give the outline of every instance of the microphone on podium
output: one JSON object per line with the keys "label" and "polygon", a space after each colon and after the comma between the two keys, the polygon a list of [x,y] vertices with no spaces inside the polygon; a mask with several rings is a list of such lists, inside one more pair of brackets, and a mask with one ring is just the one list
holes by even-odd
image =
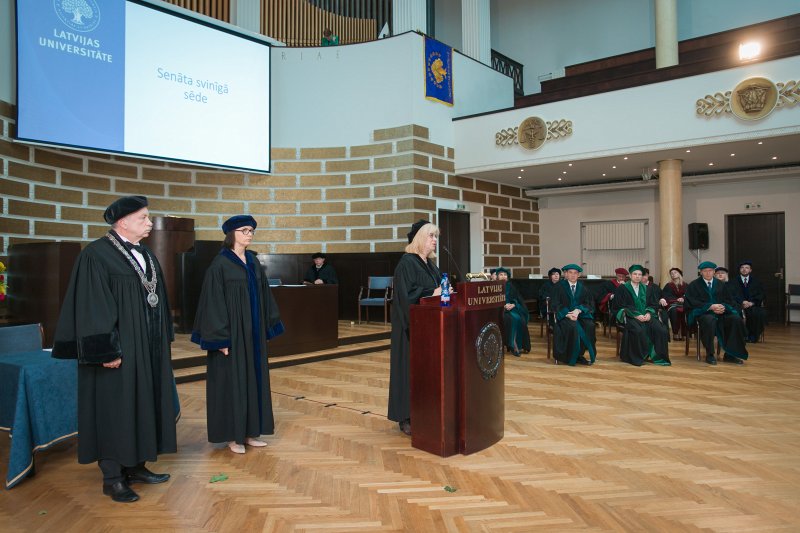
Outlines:
{"label": "microphone on podium", "polygon": [[465,279],[463,276],[457,263],[453,256],[447,247],[442,244],[441,247],[447,254],[455,267],[460,279],[462,280]]}

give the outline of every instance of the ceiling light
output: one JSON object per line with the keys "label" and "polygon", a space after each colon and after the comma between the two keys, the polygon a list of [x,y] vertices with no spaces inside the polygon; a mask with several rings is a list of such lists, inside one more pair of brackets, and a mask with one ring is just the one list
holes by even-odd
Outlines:
{"label": "ceiling light", "polygon": [[622,159],[626,160],[629,158],[626,156]]}
{"label": "ceiling light", "polygon": [[601,175],[604,177],[607,175],[604,173]]}
{"label": "ceiling light", "polygon": [[713,166],[714,164],[715,163],[711,162],[710,161],[709,166]]}
{"label": "ceiling light", "polygon": [[773,160],[779,159],[778,158],[777,156],[773,156],[772,159]]}
{"label": "ceiling light", "polygon": [[733,157],[735,156],[735,153],[731,153],[730,156]]}
{"label": "ceiling light", "polygon": [[763,145],[763,141],[760,141],[756,144],[760,145]]}
{"label": "ceiling light", "polygon": [[567,174],[567,172],[566,171],[562,171],[562,174]]}
{"label": "ceiling light", "polygon": [[653,168],[653,171],[656,172],[657,172],[657,168]]}
{"label": "ceiling light", "polygon": [[562,181],[562,178],[560,177],[556,180],[561,181]]}
{"label": "ceiling light", "polygon": [[521,176],[518,176],[518,179],[522,179]]}
{"label": "ceiling light", "polygon": [[526,170],[524,169],[520,169],[520,172],[524,172]]}
{"label": "ceiling light", "polygon": [[568,166],[571,167],[574,165],[571,163],[569,163]]}
{"label": "ceiling light", "polygon": [[749,61],[758,58],[761,53],[761,44],[756,41],[752,41],[748,42],[739,44],[739,57],[741,61]]}
{"label": "ceiling light", "polygon": [[687,153],[691,153],[691,150],[687,149],[686,152]]}

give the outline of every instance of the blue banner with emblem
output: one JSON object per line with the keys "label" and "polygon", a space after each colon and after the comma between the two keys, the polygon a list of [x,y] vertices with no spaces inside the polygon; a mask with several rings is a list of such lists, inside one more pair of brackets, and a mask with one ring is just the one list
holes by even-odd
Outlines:
{"label": "blue banner with emblem", "polygon": [[452,48],[436,40],[426,36],[424,48],[425,82],[425,99],[433,100],[452,106],[454,101],[453,96],[452,57]]}

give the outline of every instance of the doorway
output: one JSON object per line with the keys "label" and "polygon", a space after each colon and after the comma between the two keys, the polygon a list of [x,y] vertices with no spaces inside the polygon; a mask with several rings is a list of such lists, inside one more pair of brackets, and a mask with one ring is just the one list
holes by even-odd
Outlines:
{"label": "doorway", "polygon": [[765,304],[769,321],[779,323],[783,321],[785,290],[784,274],[785,270],[785,239],[784,212],[770,213],[728,215],[726,219],[728,262],[731,277],[738,275],[738,265],[740,261],[749,260],[753,262],[753,275],[763,282],[765,293]]}
{"label": "doorway", "polygon": [[440,231],[438,259],[439,268],[441,272],[447,272],[452,283],[467,281],[463,277],[470,269],[470,215],[466,212],[452,211],[440,209],[438,213],[438,224]]}

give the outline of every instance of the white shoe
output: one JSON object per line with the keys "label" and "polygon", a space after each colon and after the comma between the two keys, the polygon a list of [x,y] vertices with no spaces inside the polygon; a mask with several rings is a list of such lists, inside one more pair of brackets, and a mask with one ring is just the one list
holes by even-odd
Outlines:
{"label": "white shoe", "polygon": [[240,454],[244,454],[245,453],[245,449],[244,445],[240,444],[238,444],[234,441],[228,444],[229,449],[234,453]]}
{"label": "white shoe", "polygon": [[258,439],[252,438],[247,438],[245,442],[248,446],[257,447],[263,447],[267,446],[267,443]]}

